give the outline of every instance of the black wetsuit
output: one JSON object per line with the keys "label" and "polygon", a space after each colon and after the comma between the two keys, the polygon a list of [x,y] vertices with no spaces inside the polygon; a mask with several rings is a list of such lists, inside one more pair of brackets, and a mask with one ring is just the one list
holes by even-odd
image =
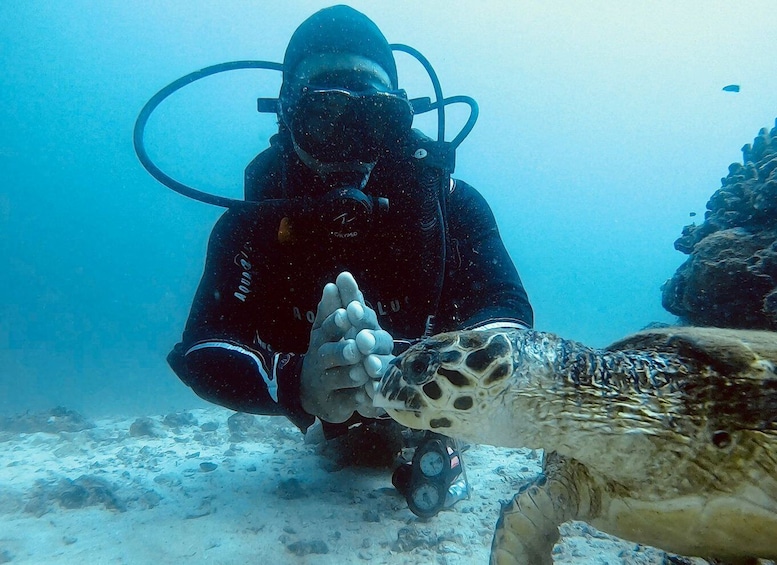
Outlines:
{"label": "black wetsuit", "polygon": [[[299,387],[303,354],[307,351],[311,327],[324,285],[346,270],[352,273],[368,304],[376,311],[379,323],[398,343],[417,340],[424,334],[430,315],[435,333],[498,322],[533,326],[532,310],[520,278],[500,238],[492,212],[479,192],[462,181],[450,181],[422,159],[429,140],[415,133],[399,148],[386,154],[375,167],[363,192],[389,199],[389,211],[375,219],[368,233],[332,237],[306,222],[291,223],[291,235],[278,233],[287,211],[235,209],[225,212],[212,231],[204,271],[182,339],[167,358],[176,374],[202,398],[239,411],[261,414],[284,415],[304,431],[315,419],[301,408]],[[318,194],[330,190],[278,138],[246,168],[246,200],[257,201]]]}

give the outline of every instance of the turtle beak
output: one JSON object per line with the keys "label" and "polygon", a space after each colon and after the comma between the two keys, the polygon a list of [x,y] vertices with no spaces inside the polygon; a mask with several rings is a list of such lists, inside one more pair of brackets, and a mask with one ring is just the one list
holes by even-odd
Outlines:
{"label": "turtle beak", "polygon": [[376,383],[376,389],[372,404],[376,407],[385,409],[404,410],[408,409],[405,401],[406,395],[401,393],[405,387],[397,358],[393,358],[390,362],[379,383]]}

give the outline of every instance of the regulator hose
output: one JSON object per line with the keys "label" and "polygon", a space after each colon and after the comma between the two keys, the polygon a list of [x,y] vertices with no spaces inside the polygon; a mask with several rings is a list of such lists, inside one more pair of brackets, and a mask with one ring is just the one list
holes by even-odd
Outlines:
{"label": "regulator hose", "polygon": [[158,106],[168,97],[183,87],[201,79],[218,73],[241,69],[265,69],[279,71],[283,70],[283,64],[273,62],[244,60],[223,63],[207,67],[183,76],[160,90],[143,107],[136,121],[133,134],[133,139],[135,151],[141,163],[152,176],[161,183],[182,195],[209,204],[224,207],[246,206],[246,201],[211,194],[201,191],[177,181],[165,173],[155,165],[148,155],[144,143],[144,134],[149,117]]}

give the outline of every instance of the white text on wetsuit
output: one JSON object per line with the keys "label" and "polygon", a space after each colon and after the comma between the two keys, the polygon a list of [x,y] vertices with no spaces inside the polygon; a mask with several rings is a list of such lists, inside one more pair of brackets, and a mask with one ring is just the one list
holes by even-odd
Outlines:
{"label": "white text on wetsuit", "polygon": [[248,260],[248,256],[245,251],[241,251],[234,259],[235,264],[241,268],[242,270],[240,282],[238,286],[238,290],[233,293],[235,297],[245,303],[247,295],[251,292],[250,285],[251,287],[251,275],[250,270],[252,265]]}
{"label": "white text on wetsuit", "polygon": [[[369,303],[366,304],[375,311],[380,316],[384,316],[390,313],[395,313],[400,311],[401,307],[401,301],[398,299],[392,299],[386,304],[379,300],[374,307]],[[309,310],[304,313],[304,319],[312,324],[315,319],[315,311]],[[300,308],[295,306],[293,309],[293,317],[298,320],[303,320],[303,314]]]}

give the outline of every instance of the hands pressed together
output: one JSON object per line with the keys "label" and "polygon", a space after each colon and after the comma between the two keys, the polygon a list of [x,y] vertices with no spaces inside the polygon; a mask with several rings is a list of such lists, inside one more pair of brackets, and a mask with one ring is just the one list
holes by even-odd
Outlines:
{"label": "hands pressed together", "polygon": [[383,413],[381,409],[373,407],[374,382],[381,377],[392,358],[393,338],[389,333],[380,328],[375,311],[367,306],[355,280],[349,272],[342,272],[334,283],[328,283],[324,288],[313,325],[308,350],[304,357],[301,376],[301,402],[305,411],[325,421],[336,423],[346,421],[355,411],[366,417],[376,417]]}

